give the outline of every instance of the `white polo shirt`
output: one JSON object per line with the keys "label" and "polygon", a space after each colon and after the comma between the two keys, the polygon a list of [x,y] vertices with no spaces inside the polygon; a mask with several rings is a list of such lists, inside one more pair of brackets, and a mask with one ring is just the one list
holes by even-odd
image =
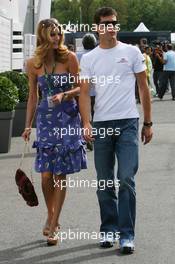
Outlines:
{"label": "white polo shirt", "polygon": [[145,59],[137,47],[120,42],[114,47],[109,49],[103,49],[98,46],[87,54],[83,55],[80,65],[80,79],[90,79],[95,85],[95,93],[96,93],[94,113],[94,121],[103,121],[123,119],[131,118],[135,118],[139,117],[138,111],[136,106],[135,93],[135,73],[142,72],[146,70]]}

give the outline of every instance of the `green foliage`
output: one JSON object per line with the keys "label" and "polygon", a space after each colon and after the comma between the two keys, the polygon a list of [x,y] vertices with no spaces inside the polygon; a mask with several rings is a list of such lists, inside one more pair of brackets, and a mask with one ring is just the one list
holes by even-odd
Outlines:
{"label": "green foliage", "polygon": [[175,32],[174,13],[175,15],[175,1],[173,0],[162,0],[161,2],[160,8],[156,16],[156,29],[161,28],[161,30],[172,30],[170,31]]}
{"label": "green foliage", "polygon": [[71,21],[71,23],[77,23],[77,21],[79,18],[79,5],[78,1],[72,0],[73,1],[65,0],[63,1],[57,0],[53,2],[52,3],[52,13],[51,17],[53,17],[57,18],[60,23],[65,24],[63,23],[68,24],[69,21]]}
{"label": "green foliage", "polygon": [[175,31],[174,15],[175,13],[175,0],[112,0],[53,0],[52,3],[52,17],[56,17],[60,23],[68,24],[69,20],[72,23],[80,23],[80,19],[83,24],[89,23],[89,25],[93,23],[93,17],[96,9],[103,6],[109,6],[113,7],[117,11],[119,19],[121,26],[121,30],[132,31],[137,27],[140,22],[142,22],[151,30],[166,30]]}
{"label": "green foliage", "polygon": [[25,102],[27,101],[28,93],[28,80],[25,74],[24,73],[20,73],[16,71],[8,71],[0,73],[0,75],[4,76],[8,78],[17,86],[19,95],[19,102]]}
{"label": "green foliage", "polygon": [[19,101],[18,93],[18,89],[17,88],[11,80],[6,77],[2,76],[0,76],[0,110],[1,112],[10,111],[14,110],[15,107]]}

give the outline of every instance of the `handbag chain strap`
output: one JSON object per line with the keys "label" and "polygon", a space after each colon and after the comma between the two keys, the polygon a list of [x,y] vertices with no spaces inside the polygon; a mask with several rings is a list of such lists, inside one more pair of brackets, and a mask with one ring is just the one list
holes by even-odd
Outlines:
{"label": "handbag chain strap", "polygon": [[[20,161],[19,168],[22,168],[23,161],[25,157],[26,152],[27,153],[31,154],[29,143],[29,141],[25,141],[25,143],[23,151],[21,155],[21,160]],[[31,161],[30,172],[30,176],[32,184],[34,184],[33,175],[32,167],[32,163]]]}

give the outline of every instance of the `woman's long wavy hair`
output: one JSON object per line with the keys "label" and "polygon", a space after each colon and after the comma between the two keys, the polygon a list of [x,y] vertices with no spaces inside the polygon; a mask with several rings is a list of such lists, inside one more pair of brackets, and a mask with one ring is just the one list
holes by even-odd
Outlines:
{"label": "woman's long wavy hair", "polygon": [[64,35],[61,26],[60,26],[58,21],[54,18],[49,19],[41,20],[38,25],[37,32],[37,40],[35,54],[35,66],[36,68],[40,68],[43,64],[44,63],[47,56],[47,54],[51,47],[51,43],[50,38],[51,31],[55,30],[55,29],[59,30],[61,34],[60,39],[59,46],[57,50],[55,50],[55,60],[59,62],[64,63],[67,61],[69,52],[66,46],[64,46]]}

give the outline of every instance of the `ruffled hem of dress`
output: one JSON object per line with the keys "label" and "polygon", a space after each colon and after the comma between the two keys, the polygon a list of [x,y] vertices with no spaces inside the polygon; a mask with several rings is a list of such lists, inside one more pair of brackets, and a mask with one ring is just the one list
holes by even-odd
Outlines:
{"label": "ruffled hem of dress", "polygon": [[54,145],[50,143],[51,144],[47,143],[44,143],[36,141],[33,142],[32,148],[51,149],[50,150],[56,151],[58,150],[60,154],[65,155],[70,151],[71,152],[76,152],[80,147],[84,147],[86,144],[86,142],[82,140],[79,140],[74,143],[68,145],[56,144]]}
{"label": "ruffled hem of dress", "polygon": [[79,140],[74,143],[67,145],[53,145],[51,146],[47,144],[43,145],[42,143],[35,141],[34,140],[33,147],[37,149],[37,154],[35,162],[35,170],[40,173],[44,172],[49,171],[55,174],[55,175],[66,174],[70,174],[78,172],[82,169],[87,169],[87,161],[85,147],[85,141],[81,140]]}

